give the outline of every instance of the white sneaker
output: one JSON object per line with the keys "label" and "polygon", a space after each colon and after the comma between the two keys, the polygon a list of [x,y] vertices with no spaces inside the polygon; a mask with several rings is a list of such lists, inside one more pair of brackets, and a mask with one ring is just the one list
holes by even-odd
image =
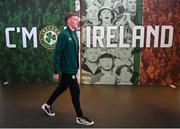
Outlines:
{"label": "white sneaker", "polygon": [[48,116],[55,116],[55,113],[52,111],[51,106],[45,103],[40,107],[44,110],[42,111],[45,111]]}
{"label": "white sneaker", "polygon": [[3,83],[2,81],[2,85],[8,85],[10,83],[8,81],[4,81]]}
{"label": "white sneaker", "polygon": [[76,122],[77,124],[86,125],[94,125],[94,121],[92,121],[86,117],[76,117]]}

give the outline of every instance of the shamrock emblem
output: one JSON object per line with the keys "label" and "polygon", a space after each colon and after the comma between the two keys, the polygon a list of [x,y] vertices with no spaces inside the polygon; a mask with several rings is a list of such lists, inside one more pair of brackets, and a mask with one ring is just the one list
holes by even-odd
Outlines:
{"label": "shamrock emblem", "polygon": [[53,43],[56,39],[56,35],[51,32],[48,32],[46,35],[46,39],[45,39],[47,43],[51,44],[52,41]]}

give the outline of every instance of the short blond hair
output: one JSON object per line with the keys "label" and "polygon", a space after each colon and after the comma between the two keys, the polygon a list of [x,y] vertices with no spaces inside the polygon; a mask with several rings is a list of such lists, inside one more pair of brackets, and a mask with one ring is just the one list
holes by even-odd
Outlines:
{"label": "short blond hair", "polygon": [[73,16],[79,16],[79,14],[75,12],[68,12],[66,15],[65,19],[66,23],[68,19]]}

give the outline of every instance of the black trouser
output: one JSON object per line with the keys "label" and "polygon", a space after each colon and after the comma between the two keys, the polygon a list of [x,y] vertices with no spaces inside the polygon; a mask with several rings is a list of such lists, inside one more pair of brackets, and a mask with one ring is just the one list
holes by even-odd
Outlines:
{"label": "black trouser", "polygon": [[80,105],[80,99],[79,101],[80,97],[79,99],[80,95],[80,91],[76,76],[76,74],[68,74],[64,73],[61,75],[61,79],[60,82],[58,86],[54,91],[52,95],[50,97],[47,102],[48,105],[52,105],[53,103],[59,95],[63,93],[68,87],[69,89],[71,94],[72,102],[76,112],[77,117],[82,117],[83,115]]}

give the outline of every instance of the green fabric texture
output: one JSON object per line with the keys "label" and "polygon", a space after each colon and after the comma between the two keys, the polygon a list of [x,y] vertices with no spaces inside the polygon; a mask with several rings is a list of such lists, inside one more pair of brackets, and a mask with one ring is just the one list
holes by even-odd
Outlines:
{"label": "green fabric texture", "polygon": [[65,30],[63,30],[59,36],[56,46],[56,48],[54,52],[54,63],[53,61],[54,67],[54,73],[56,74],[60,72],[64,73],[68,73],[73,74],[77,73],[79,66],[78,59],[78,55],[79,43],[78,38],[75,31],[74,32],[72,31],[67,27]]}

